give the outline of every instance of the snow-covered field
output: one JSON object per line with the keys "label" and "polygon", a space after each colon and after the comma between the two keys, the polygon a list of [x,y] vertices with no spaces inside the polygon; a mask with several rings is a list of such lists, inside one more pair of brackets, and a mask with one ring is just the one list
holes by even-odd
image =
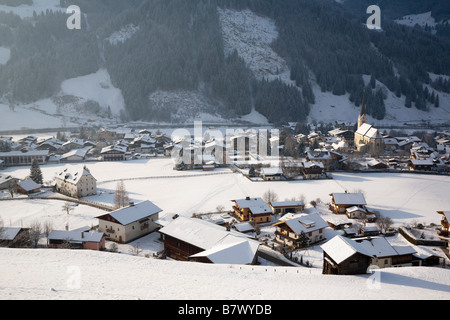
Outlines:
{"label": "snow-covered field", "polygon": [[361,300],[368,299],[427,300],[448,299],[450,294],[450,278],[448,269],[415,267],[409,268],[386,269],[375,275],[349,276],[323,276],[320,269],[249,266],[211,265],[165,261],[127,255],[81,251],[49,250],[18,250],[0,249],[0,269],[2,273],[0,280],[0,299],[44,299],[49,300],[71,299],[132,300],[136,299],[157,300],[231,300],[241,299],[248,301],[260,300],[325,299],[341,300],[352,299]]}
{"label": "snow-covered field", "polygon": [[[156,158],[110,163],[99,162],[85,163],[97,181],[99,195],[86,198],[89,200],[111,204],[117,181],[123,179],[132,200],[138,201],[151,200],[163,209],[165,213],[190,216],[194,213],[205,213],[214,211],[219,204],[231,210],[231,200],[248,197],[260,197],[269,189],[275,190],[281,200],[303,196],[308,203],[319,198],[324,203],[330,203],[330,193],[360,190],[364,192],[368,207],[392,218],[397,226],[416,220],[419,222],[440,224],[440,217],[435,211],[446,210],[450,205],[448,194],[450,187],[450,177],[445,176],[425,175],[406,173],[333,173],[333,180],[261,182],[252,182],[240,174],[232,172],[228,169],[220,169],[205,174],[202,170],[181,172],[173,170],[173,163],[171,158]],[[41,165],[44,181],[52,180],[56,172],[65,167],[64,164]],[[25,178],[29,173],[29,167],[6,168],[2,173],[9,173],[19,178]]]}
{"label": "snow-covered field", "polygon": [[[321,271],[321,251],[318,245],[300,254],[315,268],[289,268],[273,266],[263,261],[261,266],[208,265],[161,260],[143,257],[161,250],[162,246],[157,234],[152,234],[126,245],[119,245],[119,253],[107,253],[36,249],[32,250],[0,249],[0,299],[234,299],[238,296],[252,299],[450,299],[450,273],[449,269],[416,267],[412,268],[384,269],[380,274],[356,276],[322,276]],[[204,175],[202,171],[177,172],[172,170],[172,159],[157,158],[124,162],[102,163],[85,163],[98,181],[98,195],[86,198],[93,201],[112,203],[117,178],[123,179],[132,201],[151,200],[163,209],[162,218],[169,218],[175,213],[189,217],[193,214],[215,211],[219,204],[231,210],[231,200],[248,196],[257,197],[272,188],[281,199],[304,196],[307,202],[320,198],[323,202],[316,208],[324,218],[330,214],[325,204],[330,201],[329,193],[360,190],[364,192],[369,207],[391,217],[397,227],[412,222],[440,224],[440,217],[435,211],[450,208],[449,190],[450,178],[430,175],[373,173],[367,174],[333,173],[334,180],[283,182],[252,182],[241,175],[224,169]],[[52,220],[54,229],[63,229],[67,223],[70,229],[96,224],[96,216],[103,214],[101,210],[79,205],[68,215],[61,209],[64,202],[51,200],[0,201],[0,216],[6,226],[25,226],[34,221]],[[45,180],[51,180],[54,173],[65,165],[41,165]],[[23,179],[29,172],[29,168],[8,168],[3,171]],[[138,243],[143,252],[139,257],[132,256],[130,249]],[[328,238],[335,236],[335,231],[328,229],[324,235]],[[407,245],[399,236],[391,241]],[[375,278],[381,280],[375,286],[369,281]],[[269,232],[271,227],[263,227],[262,232]],[[222,279],[227,279],[225,286]]]}

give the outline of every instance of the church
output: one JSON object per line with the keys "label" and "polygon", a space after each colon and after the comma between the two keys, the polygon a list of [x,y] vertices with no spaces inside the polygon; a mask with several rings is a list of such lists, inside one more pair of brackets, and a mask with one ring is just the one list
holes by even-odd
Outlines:
{"label": "church", "polygon": [[358,152],[369,153],[375,155],[381,154],[384,150],[384,140],[378,129],[367,123],[367,116],[365,110],[365,100],[363,96],[362,107],[361,112],[358,118],[358,127],[354,137],[354,144]]}

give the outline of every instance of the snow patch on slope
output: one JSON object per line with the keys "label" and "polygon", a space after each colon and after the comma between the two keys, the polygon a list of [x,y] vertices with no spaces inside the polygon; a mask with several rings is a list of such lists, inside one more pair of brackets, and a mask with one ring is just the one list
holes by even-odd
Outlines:
{"label": "snow patch on slope", "polygon": [[237,11],[229,9],[224,9],[218,8],[218,11],[223,34],[225,54],[229,56],[235,49],[241,58],[243,58],[258,80],[265,78],[269,80],[280,79],[286,83],[291,84],[295,84],[290,79],[290,71],[285,60],[281,57],[272,49],[271,45],[278,37],[278,32],[274,21],[266,17],[259,16],[250,10]]}
{"label": "snow patch on slope", "polygon": [[30,5],[22,5],[15,7],[4,5],[0,5],[0,11],[7,12],[12,12],[17,15],[18,15],[22,18],[26,18],[33,17],[33,12],[36,12],[38,15],[47,11],[45,10],[66,12],[66,8],[60,8],[60,0],[33,0],[33,5],[29,6]]}
{"label": "snow patch on slope", "polygon": [[125,26],[118,31],[115,32],[110,35],[111,36],[105,39],[111,44],[114,45],[120,44],[118,43],[123,43],[127,40],[131,38],[137,31],[139,31],[140,27],[133,24],[128,24],[130,25]]}
{"label": "snow patch on slope", "polygon": [[9,61],[11,53],[10,48],[0,47],[0,65],[4,65],[5,64]]}
{"label": "snow patch on slope", "polygon": [[98,102],[101,107],[106,108],[110,107],[112,115],[119,115],[121,110],[125,110],[125,103],[120,89],[114,87],[111,81],[110,75],[106,69],[100,69],[97,73],[66,80],[61,85],[62,94],[71,95]]}
{"label": "snow patch on slope", "polygon": [[433,12],[430,12],[432,11],[420,14],[416,14],[404,16],[402,18],[395,20],[396,23],[407,26],[412,27],[413,27],[417,24],[422,27],[424,27],[428,26],[432,28],[436,27],[437,24],[434,18],[431,14]]}

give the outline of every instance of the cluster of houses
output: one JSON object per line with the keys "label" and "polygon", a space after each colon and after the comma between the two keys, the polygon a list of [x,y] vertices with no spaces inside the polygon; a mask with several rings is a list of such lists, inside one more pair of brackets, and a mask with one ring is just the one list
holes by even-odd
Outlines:
{"label": "cluster of houses", "polygon": [[39,164],[54,163],[72,163],[90,161],[122,161],[139,157],[143,155],[147,156],[161,154],[171,141],[171,138],[158,132],[153,134],[147,130],[136,130],[128,128],[121,128],[119,129],[101,129],[92,136],[87,139],[81,139],[78,135],[74,135],[63,140],[55,137],[41,139],[35,136],[30,136],[14,141],[12,137],[0,137],[0,141],[2,142],[3,150],[0,154],[0,167],[21,166],[31,165],[35,159]]}
{"label": "cluster of houses", "polygon": [[[219,219],[188,218],[177,216],[161,218],[162,209],[149,200],[127,206],[98,216],[98,225],[94,228],[86,227],[73,230],[53,230],[48,235],[48,248],[101,250],[106,250],[106,241],[121,243],[128,243],[154,232],[158,232],[164,244],[164,256],[177,260],[221,264],[240,264],[249,265],[258,263],[258,250],[262,244],[255,235],[255,226],[274,226],[273,241],[290,250],[307,247],[318,243],[323,251],[323,274],[353,274],[366,273],[369,267],[374,265],[381,268],[408,265],[434,265],[440,263],[440,258],[429,250],[418,252],[414,247],[393,245],[378,233],[366,233],[363,227],[360,234],[340,233],[329,240],[325,235],[327,228],[339,229],[351,226],[350,219],[361,219],[367,222],[372,222],[376,219],[366,206],[366,201],[361,193],[332,193],[330,206],[331,216],[346,220],[345,225],[336,223],[333,218],[325,217],[316,212],[305,213],[305,204],[301,201],[288,201],[266,202],[260,198],[250,198],[232,200],[232,210],[229,214],[234,218],[231,224]],[[14,247],[20,246],[30,229],[24,228],[0,228],[0,245]],[[70,172],[63,171],[57,176],[62,181],[81,181],[86,178],[82,188],[90,188],[89,171],[85,166],[82,170]],[[449,237],[449,211],[438,211],[442,218],[442,228],[439,232],[439,237],[448,243]],[[274,224],[272,216],[277,216]],[[67,191],[72,192],[69,186]]]}

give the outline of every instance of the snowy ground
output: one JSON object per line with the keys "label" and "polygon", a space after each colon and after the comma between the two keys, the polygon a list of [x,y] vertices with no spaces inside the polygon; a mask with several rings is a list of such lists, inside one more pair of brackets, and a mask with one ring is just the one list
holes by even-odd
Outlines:
{"label": "snowy ground", "polygon": [[359,300],[370,299],[425,300],[448,299],[450,294],[450,270],[440,268],[423,268],[419,267],[386,269],[373,275],[349,276],[324,276],[319,269],[252,266],[210,265],[157,260],[149,258],[98,252],[54,250],[26,250],[0,249],[0,268],[2,272],[0,279],[0,299],[49,299],[53,300],[72,299],[132,300],[136,299],[159,300],[233,300],[237,299],[250,300],[330,299],[337,300],[355,299]]}
{"label": "snowy ground", "polygon": [[[138,201],[151,200],[170,214],[176,213],[187,216],[197,213],[213,212],[219,204],[231,210],[231,200],[244,198],[262,196],[267,190],[272,189],[278,194],[280,200],[304,197],[308,203],[319,198],[324,203],[330,203],[330,193],[360,190],[364,192],[368,207],[392,218],[397,226],[416,220],[421,223],[440,223],[440,216],[435,212],[450,207],[450,200],[447,194],[450,187],[450,177],[445,176],[425,175],[406,173],[333,173],[333,180],[302,181],[252,182],[240,174],[233,173],[227,168],[205,173],[201,170],[187,171],[174,171],[172,159],[159,157],[155,158],[111,163],[99,162],[85,163],[97,180],[99,195],[86,198],[92,201],[111,203],[112,195],[118,181],[123,179],[132,200]],[[44,181],[52,180],[56,172],[65,167],[65,164],[41,165]],[[21,179],[29,175],[29,167],[5,168],[1,173],[9,173]]]}
{"label": "snowy ground", "polygon": [[[0,277],[0,298],[5,299],[190,299],[232,299],[243,294],[248,299],[446,299],[450,296],[450,275],[448,269],[415,267],[383,270],[380,275],[381,288],[374,288],[366,283],[371,275],[350,277],[321,276],[322,254],[319,244],[294,254],[309,262],[314,268],[282,268],[261,259],[261,266],[204,265],[152,259],[152,255],[163,248],[158,234],[154,233],[118,248],[120,254],[53,250],[0,250],[0,267],[5,276]],[[248,196],[257,197],[272,188],[281,199],[304,196],[307,202],[320,198],[323,202],[315,209],[311,207],[307,211],[318,211],[324,218],[332,214],[326,209],[330,193],[359,190],[365,193],[369,207],[391,217],[396,227],[413,222],[439,224],[440,216],[435,212],[450,207],[450,200],[447,196],[450,178],[430,175],[373,173],[367,174],[334,173],[334,180],[283,182],[252,182],[241,175],[222,168],[217,175],[213,172],[205,177],[203,171],[173,172],[171,159],[158,158],[154,159],[112,163],[86,163],[92,173],[98,180],[98,195],[87,199],[111,204],[117,179],[123,179],[132,201],[151,200],[163,209],[162,218],[169,218],[175,213],[189,217],[194,213],[214,212],[219,204],[231,210],[231,200]],[[24,226],[36,220],[52,220],[54,229],[63,229],[68,222],[70,229],[96,224],[96,217],[104,211],[80,205],[69,215],[62,211],[63,201],[47,200],[0,201],[0,215],[6,226]],[[41,167],[46,181],[64,165],[46,165]],[[80,272],[80,285],[73,289],[70,270],[74,265]],[[9,168],[4,171],[22,178],[28,174],[29,168]],[[388,238],[395,244],[410,245],[400,236]],[[142,251],[139,257],[131,256],[132,250],[137,245]],[[328,228],[324,234],[328,240],[337,234]],[[273,231],[273,226],[262,227],[263,234]],[[227,285],[223,286],[223,279],[227,279]]]}

